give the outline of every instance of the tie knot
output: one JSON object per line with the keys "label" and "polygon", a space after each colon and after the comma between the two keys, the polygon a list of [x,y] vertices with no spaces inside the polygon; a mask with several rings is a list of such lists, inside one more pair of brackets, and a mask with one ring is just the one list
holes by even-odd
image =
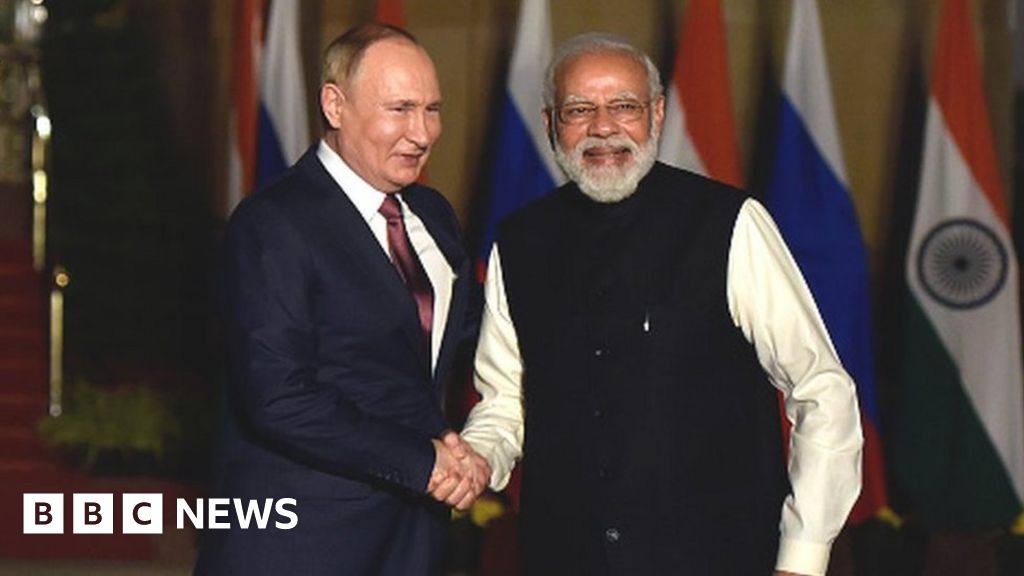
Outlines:
{"label": "tie knot", "polygon": [[401,220],[402,214],[401,206],[397,198],[392,194],[387,194],[382,204],[379,209],[379,213],[385,217],[387,221]]}

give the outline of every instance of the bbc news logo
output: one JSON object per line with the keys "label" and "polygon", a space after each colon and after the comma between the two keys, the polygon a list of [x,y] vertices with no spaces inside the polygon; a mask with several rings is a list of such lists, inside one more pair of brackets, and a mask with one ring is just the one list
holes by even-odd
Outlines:
{"label": "bbc news logo", "polygon": [[[186,499],[178,498],[175,505],[176,529],[184,529],[187,522],[197,529],[264,529],[273,528],[287,530],[298,526],[298,516],[294,509],[298,501],[292,498],[251,500],[221,498],[197,499],[193,507]],[[113,493],[76,493],[72,495],[71,524],[73,534],[113,534],[115,514]],[[61,493],[24,493],[23,498],[23,534],[63,534],[65,529],[65,495]],[[163,495],[158,493],[126,493],[121,495],[121,534],[161,534],[163,530]],[[230,522],[232,511],[237,524]]]}

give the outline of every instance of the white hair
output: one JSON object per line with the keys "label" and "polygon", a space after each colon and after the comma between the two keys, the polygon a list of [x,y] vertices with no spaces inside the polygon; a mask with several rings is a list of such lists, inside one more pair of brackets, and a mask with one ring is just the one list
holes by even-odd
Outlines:
{"label": "white hair", "polygon": [[604,33],[586,33],[569,39],[560,45],[546,72],[543,97],[545,106],[550,109],[555,106],[556,83],[555,79],[558,72],[566,62],[584,54],[595,54],[613,52],[624,54],[632,59],[645,68],[648,79],[649,97],[653,100],[662,95],[663,88],[658,70],[648,55],[620,36]]}

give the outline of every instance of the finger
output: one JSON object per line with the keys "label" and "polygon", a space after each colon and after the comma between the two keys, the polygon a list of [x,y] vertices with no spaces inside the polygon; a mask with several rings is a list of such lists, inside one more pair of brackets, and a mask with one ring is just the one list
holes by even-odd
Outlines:
{"label": "finger", "polygon": [[465,497],[456,504],[455,505],[455,509],[462,511],[469,510],[480,494],[474,490],[467,493]]}
{"label": "finger", "polygon": [[468,495],[472,495],[472,482],[468,476],[462,479],[451,493],[446,497],[445,501],[450,505],[455,506]]}
{"label": "finger", "polygon": [[450,450],[444,443],[437,439],[431,439],[435,454],[434,465],[428,480],[427,491],[431,493],[436,489],[437,485],[441,482],[448,476],[448,472],[451,468],[454,459],[451,455]]}
{"label": "finger", "polygon": [[450,476],[440,483],[435,490],[431,491],[431,495],[437,500],[441,502],[447,502],[447,501],[451,495],[458,487],[460,480],[454,476]]}
{"label": "finger", "polygon": [[443,440],[444,444],[451,450],[453,455],[458,459],[464,458],[467,454],[466,445],[459,435],[453,432],[449,432],[444,435]]}
{"label": "finger", "polygon": [[463,499],[466,494],[472,492],[472,479],[467,475],[461,479],[453,490],[447,496],[446,501],[448,504],[453,506]]}
{"label": "finger", "polygon": [[442,482],[448,478],[448,474],[441,470],[435,470],[432,474],[428,482],[427,492],[433,492]]}

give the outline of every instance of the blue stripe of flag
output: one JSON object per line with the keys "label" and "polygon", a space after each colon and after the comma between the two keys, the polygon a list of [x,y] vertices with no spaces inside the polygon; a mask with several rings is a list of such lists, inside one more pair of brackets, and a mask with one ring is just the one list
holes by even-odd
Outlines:
{"label": "blue stripe of flag", "polygon": [[843,364],[856,383],[861,409],[877,428],[881,423],[877,408],[872,343],[872,328],[865,249],[854,206],[847,191],[816,147],[804,123],[788,98],[784,97],[781,114],[775,160],[767,195],[768,206],[798,264],[811,290]]}
{"label": "blue stripe of flag", "polygon": [[265,104],[261,101],[259,105],[259,111],[257,137],[257,151],[255,185],[259,188],[286,170],[288,165],[284,157],[281,144]]}
{"label": "blue stripe of flag", "polygon": [[505,217],[532,200],[540,197],[553,189],[556,183],[545,165],[540,152],[536,148],[526,124],[514,103],[510,94],[506,92],[503,104],[498,144],[494,158],[494,168],[492,173],[490,203],[481,246],[481,261],[486,262],[491,247],[495,239],[497,224]]}

